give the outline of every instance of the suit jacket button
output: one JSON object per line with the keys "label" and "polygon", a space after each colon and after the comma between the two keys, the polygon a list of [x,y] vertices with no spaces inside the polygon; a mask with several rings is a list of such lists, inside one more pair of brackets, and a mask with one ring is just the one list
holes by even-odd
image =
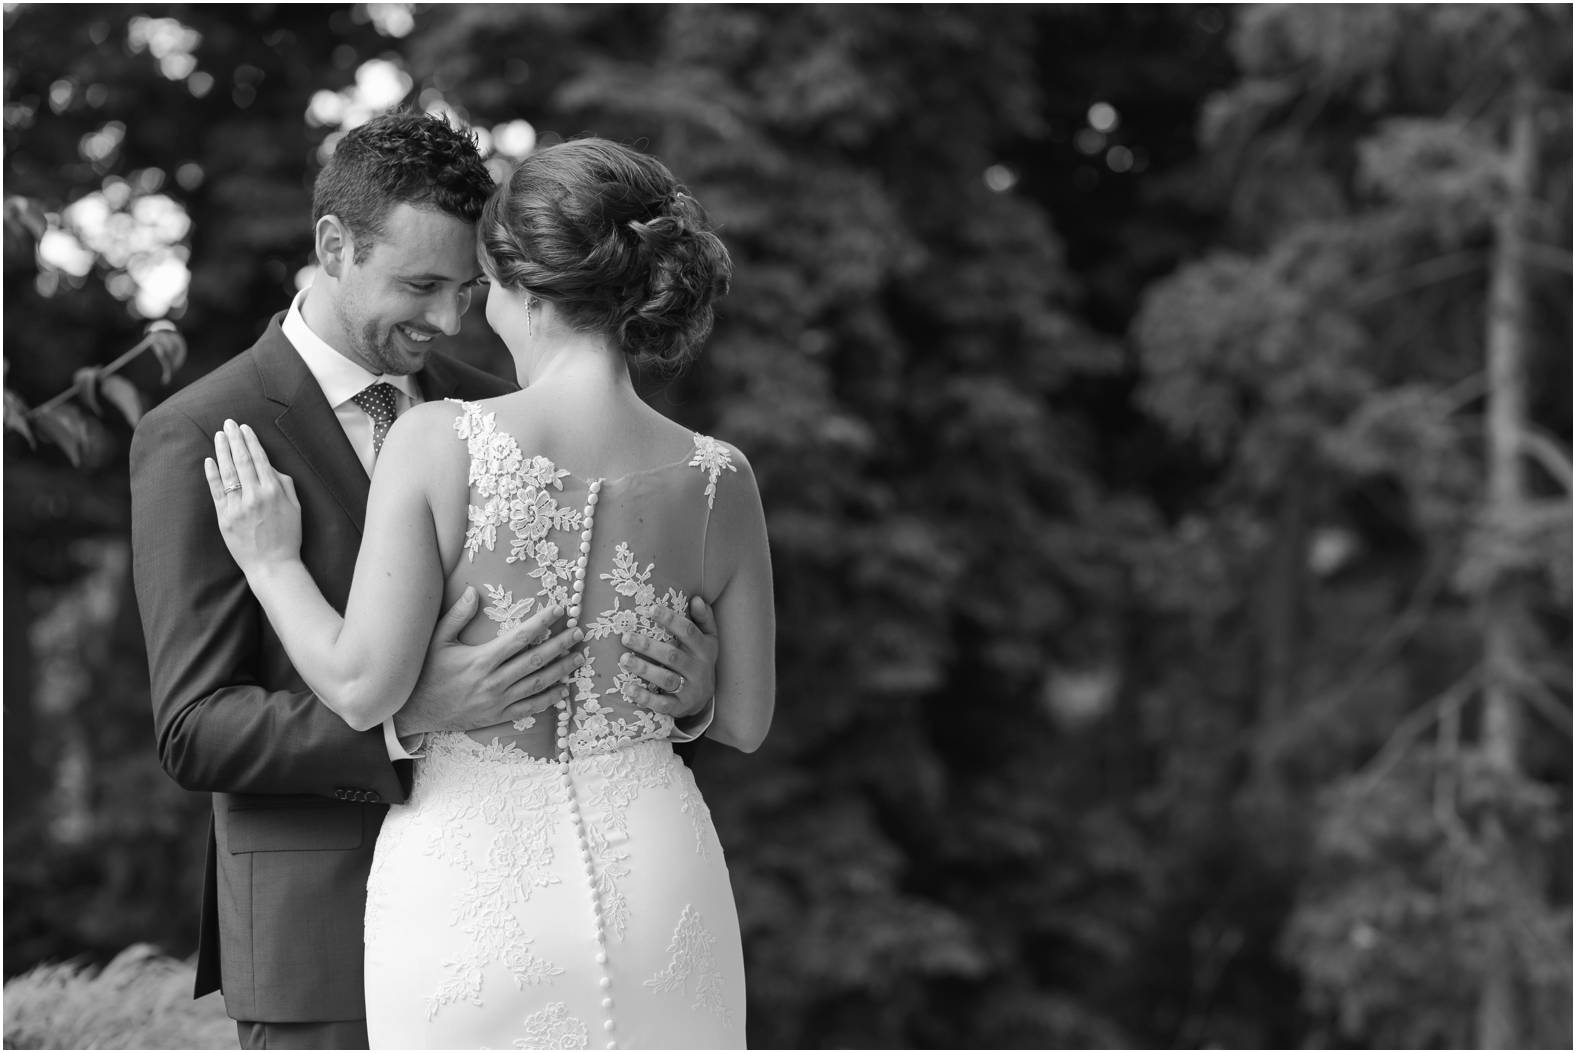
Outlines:
{"label": "suit jacket button", "polygon": [[347,792],[342,788],[336,788],[335,793],[335,797],[341,800],[345,800],[347,796]]}

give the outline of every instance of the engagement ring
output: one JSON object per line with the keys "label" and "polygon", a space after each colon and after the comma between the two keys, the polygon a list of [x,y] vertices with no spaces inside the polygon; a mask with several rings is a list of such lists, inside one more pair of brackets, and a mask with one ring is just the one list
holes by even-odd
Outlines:
{"label": "engagement ring", "polygon": [[242,484],[238,482],[231,484],[224,487],[223,492],[227,494],[238,491],[242,489]]}

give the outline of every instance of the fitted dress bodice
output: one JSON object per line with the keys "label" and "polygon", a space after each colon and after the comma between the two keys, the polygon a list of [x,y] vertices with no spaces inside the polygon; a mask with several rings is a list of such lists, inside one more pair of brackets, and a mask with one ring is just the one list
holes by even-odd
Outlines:
{"label": "fitted dress bodice", "polygon": [[619,665],[624,633],[637,633],[666,642],[671,636],[650,617],[659,606],[685,614],[690,596],[704,591],[709,525],[719,481],[734,468],[728,446],[697,433],[686,456],[671,463],[609,479],[581,477],[543,456],[526,454],[512,435],[496,426],[496,415],[464,402],[454,428],[468,447],[470,499],[464,556],[449,579],[450,596],[472,584],[482,598],[485,621],[478,619],[463,638],[468,643],[511,630],[544,607],[556,605],[566,611],[568,627],[584,630],[583,663],[571,679],[569,705],[560,711],[471,734],[478,742],[510,742],[533,757],[581,756],[674,735],[673,718],[629,702],[625,693],[638,679]]}

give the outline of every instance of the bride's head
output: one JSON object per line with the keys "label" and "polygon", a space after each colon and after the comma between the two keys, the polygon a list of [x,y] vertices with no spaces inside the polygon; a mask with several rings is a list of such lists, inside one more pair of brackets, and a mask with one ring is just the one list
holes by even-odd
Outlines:
{"label": "bride's head", "polygon": [[521,297],[527,310],[532,297],[551,303],[559,322],[575,332],[603,334],[635,364],[676,370],[695,356],[712,328],[713,302],[729,290],[732,261],[699,204],[659,160],[608,140],[587,137],[544,148],[522,162],[489,198],[477,227],[483,265],[495,286],[490,296]]}

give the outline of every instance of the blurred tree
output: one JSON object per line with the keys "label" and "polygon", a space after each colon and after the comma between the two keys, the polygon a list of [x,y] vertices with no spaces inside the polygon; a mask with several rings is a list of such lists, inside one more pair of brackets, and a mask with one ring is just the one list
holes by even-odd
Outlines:
{"label": "blurred tree", "polygon": [[[7,387],[35,406],[133,342],[160,289],[192,347],[187,380],[249,345],[310,263],[309,181],[341,128],[394,101],[456,113],[500,151],[589,132],[644,145],[671,163],[711,210],[740,266],[707,356],[682,378],[642,378],[643,391],[673,418],[740,443],[755,464],[767,503],[779,588],[781,701],[775,733],[756,756],[704,750],[698,771],[729,850],[751,966],[751,1043],[766,1046],[1118,1047],[1469,1044],[1511,1021],[1556,1021],[1569,976],[1569,436],[1569,233],[1569,12],[1547,8],[985,7],[347,4],[343,5],[13,5],[5,10],[5,185],[42,206],[52,278],[6,264]],[[6,444],[7,968],[152,939],[180,954],[190,946],[204,803],[177,790],[153,763],[141,645],[125,579],[125,427],[87,415],[94,454],[75,472],[55,450]],[[506,364],[476,310],[456,346],[479,365]],[[1527,394],[1483,369],[1491,345]],[[144,361],[130,378],[148,392],[158,380]]]}
{"label": "blurred tree", "polygon": [[[1254,579],[1241,581],[1250,636],[1228,622],[1218,627],[1247,642],[1257,675],[1238,690],[1251,709],[1244,788],[1262,824],[1295,825],[1309,793],[1323,800],[1309,843],[1283,842],[1284,861],[1308,868],[1283,943],[1339,1034],[1397,1046],[1569,1043],[1570,874],[1550,873],[1545,861],[1569,848],[1570,483],[1569,452],[1570,269],[1569,150],[1570,21],[1566,8],[1507,7],[1266,7],[1244,10],[1232,38],[1243,81],[1210,102],[1202,123],[1212,177],[1233,206],[1235,242],[1151,288],[1135,331],[1145,354],[1144,404],[1221,466],[1212,500],[1237,506],[1250,532],[1220,541]],[[1529,740],[1523,726],[1530,711],[1565,737]]]}
{"label": "blurred tree", "polygon": [[[13,5],[5,9],[6,360],[7,416],[77,386],[80,371],[109,365],[149,318],[177,317],[191,347],[191,361],[176,380],[202,374],[250,343],[270,313],[283,307],[310,246],[308,167],[316,144],[302,117],[313,91],[341,86],[353,78],[357,52],[383,39],[348,6]],[[76,471],[58,441],[32,451],[18,431],[7,429],[5,453],[7,976],[39,960],[85,953],[107,957],[133,941],[152,939],[180,954],[192,947],[205,800],[182,792],[159,771],[151,745],[145,659],[130,591],[125,460],[132,413],[95,416],[77,398],[58,406]],[[144,354],[117,373],[149,396],[160,389],[160,365]],[[15,227],[12,201],[37,206],[17,215],[31,230]],[[128,389],[99,390],[117,406]],[[201,260],[187,286],[185,263]]]}

